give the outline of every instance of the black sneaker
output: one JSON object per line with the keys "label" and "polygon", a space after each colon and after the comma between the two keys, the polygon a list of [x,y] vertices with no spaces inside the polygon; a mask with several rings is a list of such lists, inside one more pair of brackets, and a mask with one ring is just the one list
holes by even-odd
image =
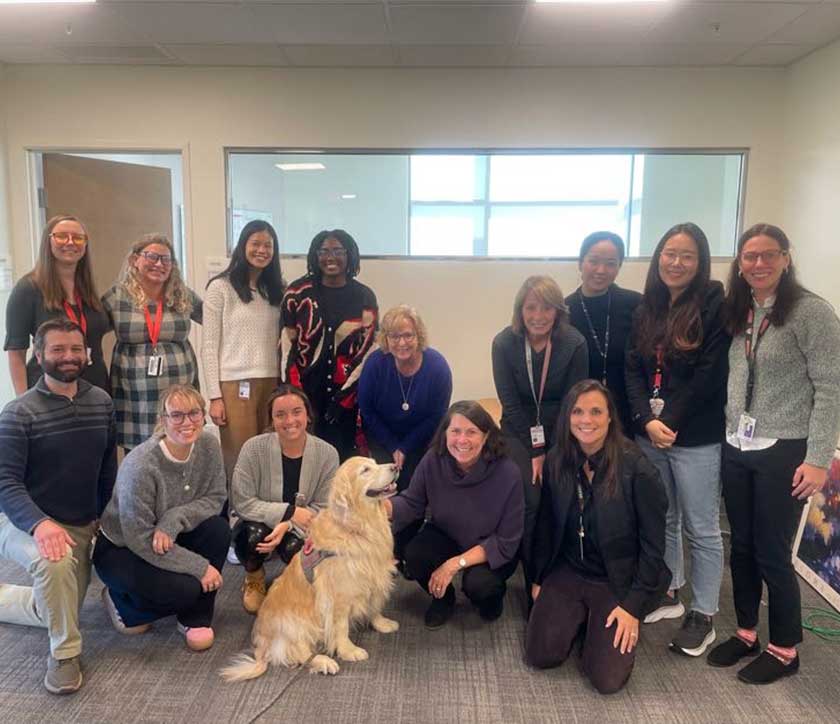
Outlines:
{"label": "black sneaker", "polygon": [[496,620],[502,615],[504,604],[504,599],[500,597],[498,598],[486,603],[479,607],[479,613],[482,619],[487,622],[491,622]]}
{"label": "black sneaker", "polygon": [[424,622],[426,628],[433,630],[441,628],[450,618],[454,610],[454,597],[445,596],[439,599],[435,598],[430,605],[425,613]]}
{"label": "black sneaker", "polygon": [[683,605],[680,601],[678,592],[672,597],[664,593],[656,609],[646,615],[643,621],[646,624],[652,624],[664,619],[676,619],[682,617],[685,613],[685,609]]}
{"label": "black sneaker", "polygon": [[734,665],[740,661],[743,657],[757,656],[760,652],[760,644],[757,638],[751,646],[737,636],[731,636],[728,640],[718,645],[711,650],[707,657],[707,663],[714,667],[729,667]]}
{"label": "black sneaker", "polygon": [[738,679],[744,683],[761,685],[773,683],[781,678],[794,675],[799,671],[800,662],[798,654],[789,664],[784,664],[777,658],[765,650],[761,655],[738,672]]}
{"label": "black sneaker", "polygon": [[693,610],[686,615],[680,630],[674,637],[670,645],[671,649],[682,654],[694,657],[701,656],[715,639],[715,634],[712,617]]}

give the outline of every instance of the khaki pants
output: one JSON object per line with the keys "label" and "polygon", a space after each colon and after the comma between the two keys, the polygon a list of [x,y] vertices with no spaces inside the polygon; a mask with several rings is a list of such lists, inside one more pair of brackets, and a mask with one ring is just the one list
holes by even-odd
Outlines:
{"label": "khaki pants", "polygon": [[240,399],[239,394],[240,381],[221,381],[220,386],[226,414],[227,424],[219,427],[220,437],[226,475],[229,483],[241,449],[245,442],[251,438],[266,431],[270,421],[266,406],[269,397],[277,385],[277,379],[273,377],[246,380],[250,383],[250,395],[248,399]]}
{"label": "khaki pants", "polygon": [[81,653],[82,643],[79,628],[79,616],[90,579],[91,570],[90,549],[96,527],[94,521],[85,526],[62,525],[77,544],[59,561],[52,562],[42,557],[32,536],[15,527],[4,514],[0,513],[0,558],[13,560],[26,569],[33,579],[33,587],[0,583],[0,622],[48,628],[51,654],[57,659],[73,658]]}

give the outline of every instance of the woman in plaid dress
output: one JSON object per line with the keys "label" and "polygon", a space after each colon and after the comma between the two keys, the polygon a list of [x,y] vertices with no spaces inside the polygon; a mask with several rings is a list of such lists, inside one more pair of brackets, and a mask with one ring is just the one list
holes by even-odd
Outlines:
{"label": "woman in plaid dress", "polygon": [[158,401],[161,393],[174,384],[198,385],[198,366],[194,351],[189,341],[191,320],[202,323],[202,303],[199,297],[184,284],[171,243],[165,235],[149,234],[133,245],[123,265],[119,280],[103,297],[103,304],[110,318],[116,337],[111,366],[111,386],[117,420],[118,444],[129,451],[150,437],[156,424]]}

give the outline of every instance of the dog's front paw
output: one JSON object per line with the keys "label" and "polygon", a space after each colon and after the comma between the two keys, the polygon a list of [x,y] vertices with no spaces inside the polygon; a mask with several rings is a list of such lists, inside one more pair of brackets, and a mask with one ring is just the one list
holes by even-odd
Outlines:
{"label": "dog's front paw", "polygon": [[327,675],[334,675],[338,673],[340,669],[339,664],[333,659],[325,655],[316,655],[312,660],[309,665],[311,673],[319,673]]}
{"label": "dog's front paw", "polygon": [[378,632],[384,634],[396,632],[399,628],[399,623],[396,621],[380,615],[373,618],[371,622],[372,627]]}
{"label": "dog's front paw", "polygon": [[337,652],[340,658],[346,661],[360,661],[367,660],[369,657],[368,651],[351,643],[349,645],[339,648]]}

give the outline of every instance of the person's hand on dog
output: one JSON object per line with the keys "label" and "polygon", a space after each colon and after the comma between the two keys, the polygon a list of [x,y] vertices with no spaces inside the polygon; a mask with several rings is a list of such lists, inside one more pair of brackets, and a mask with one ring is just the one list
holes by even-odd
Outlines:
{"label": "person's hand on dog", "polygon": [[289,531],[291,526],[288,521],[283,521],[276,526],[268,536],[255,546],[256,552],[267,555],[274,551],[285,535]]}
{"label": "person's hand on dog", "polygon": [[446,561],[433,572],[428,583],[428,589],[432,596],[436,598],[442,598],[444,595],[456,572],[459,570],[457,562],[451,559]]}
{"label": "person's hand on dog", "polygon": [[155,529],[152,540],[152,547],[154,552],[159,555],[163,555],[171,549],[173,545],[173,540],[168,534],[158,529]]}
{"label": "person's hand on dog", "polygon": [[405,454],[400,450],[395,450],[392,456],[395,464],[398,469],[402,470],[405,462]]}
{"label": "person's hand on dog", "polygon": [[391,500],[386,498],[386,499],[381,500],[386,513],[387,518],[390,520],[393,518],[393,505]]}
{"label": "person's hand on dog", "polygon": [[209,563],[206,571],[200,582],[203,592],[207,593],[217,590],[222,587],[223,580],[220,573],[213,565]]}
{"label": "person's hand on dog", "polygon": [[315,512],[305,507],[297,506],[291,520],[298,527],[305,531],[306,531],[315,515]]}

